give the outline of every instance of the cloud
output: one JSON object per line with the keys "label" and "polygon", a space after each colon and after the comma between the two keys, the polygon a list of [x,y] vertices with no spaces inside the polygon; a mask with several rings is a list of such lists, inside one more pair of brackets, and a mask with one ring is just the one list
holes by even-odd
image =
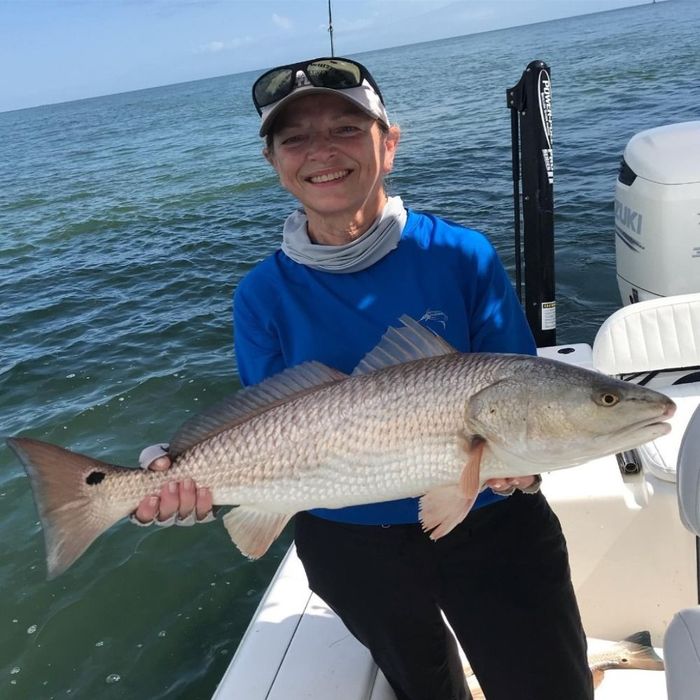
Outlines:
{"label": "cloud", "polygon": [[288,31],[293,28],[293,24],[292,20],[286,17],[274,13],[272,16],[272,20],[275,25],[283,30]]}
{"label": "cloud", "polygon": [[205,45],[199,46],[199,53],[215,53],[221,51],[225,48],[225,43],[221,41],[212,41]]}
{"label": "cloud", "polygon": [[234,50],[255,43],[254,38],[250,36],[245,36],[243,37],[238,37],[227,41],[215,40],[199,46],[195,51],[195,53],[218,53],[224,51]]}

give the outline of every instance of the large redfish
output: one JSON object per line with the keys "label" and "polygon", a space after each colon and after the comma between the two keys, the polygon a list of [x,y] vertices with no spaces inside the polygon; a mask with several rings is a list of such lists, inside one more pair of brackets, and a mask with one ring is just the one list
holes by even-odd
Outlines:
{"label": "large redfish", "polygon": [[462,354],[408,317],[402,317],[403,329],[391,328],[350,377],[314,361],[295,367],[243,391],[185,423],[170,442],[171,469],[164,473],[121,467],[28,438],[10,438],[8,443],[24,464],[32,486],[45,537],[49,578],[58,575],[77,559],[100,534],[133,511],[143,497],[157,492],[164,481],[189,477],[211,489],[215,505],[237,505],[222,519],[234,542],[245,556],[256,558],[264,554],[294,513],[316,507],[333,508],[420,495],[420,519],[433,538],[443,536],[465,518],[487,478],[516,477],[576,465],[596,457],[634,447],[667,433],[675,404],[661,393],[555,361],[528,356],[497,354]]}

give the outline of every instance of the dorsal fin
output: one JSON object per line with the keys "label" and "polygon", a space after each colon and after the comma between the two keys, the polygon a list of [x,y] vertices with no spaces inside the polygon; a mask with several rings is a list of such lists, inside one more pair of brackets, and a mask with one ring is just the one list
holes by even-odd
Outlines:
{"label": "dorsal fin", "polygon": [[445,355],[458,351],[446,341],[407,315],[402,315],[399,320],[404,324],[403,328],[390,327],[375,348],[364,357],[353,371],[352,375],[367,374],[391,366],[414,360]]}
{"label": "dorsal fin", "polygon": [[245,421],[256,415],[309,391],[344,379],[348,376],[319,362],[311,361],[283,371],[257,384],[239,391],[188,420],[179,428],[170,443],[169,454],[173,459],[189,448],[210,437]]}

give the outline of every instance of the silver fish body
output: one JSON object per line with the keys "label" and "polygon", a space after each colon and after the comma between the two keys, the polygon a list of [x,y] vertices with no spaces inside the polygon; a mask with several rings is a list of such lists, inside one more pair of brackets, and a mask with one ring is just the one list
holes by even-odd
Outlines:
{"label": "silver fish body", "polygon": [[185,424],[170,443],[174,466],[166,473],[126,469],[22,437],[7,441],[22,460],[31,479],[45,535],[50,576],[58,574],[74,561],[102,531],[134,510],[141,498],[157,491],[164,481],[189,477],[211,489],[215,504],[239,506],[225,516],[224,522],[241,552],[254,558],[262,555],[295,512],[318,507],[338,507],[421,495],[421,520],[436,538],[443,535],[464,518],[485,481],[494,477],[517,477],[570,466],[604,455],[633,447],[667,433],[675,404],[663,394],[554,361],[519,355],[458,353],[410,319],[402,319],[407,327],[390,331],[351,377],[314,362],[294,368],[242,392]]}

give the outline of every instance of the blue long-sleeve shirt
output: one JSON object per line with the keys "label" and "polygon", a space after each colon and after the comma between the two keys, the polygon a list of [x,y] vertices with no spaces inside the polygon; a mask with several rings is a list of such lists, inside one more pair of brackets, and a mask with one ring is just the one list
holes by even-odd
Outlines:
{"label": "blue long-sleeve shirt", "polygon": [[[482,234],[434,216],[410,210],[398,247],[367,269],[345,275],[315,270],[295,262],[280,250],[261,262],[241,282],[234,297],[234,334],[239,375],[244,385],[254,384],[282,370],[314,359],[348,374],[377,343],[390,325],[399,326],[398,318],[405,313],[430,328],[462,352],[504,352],[535,354],[537,348],[507,275],[492,246]],[[365,524],[417,523],[419,502],[412,498],[338,509],[315,509],[312,513],[332,520]],[[476,499],[475,508],[502,498],[487,489]]]}

